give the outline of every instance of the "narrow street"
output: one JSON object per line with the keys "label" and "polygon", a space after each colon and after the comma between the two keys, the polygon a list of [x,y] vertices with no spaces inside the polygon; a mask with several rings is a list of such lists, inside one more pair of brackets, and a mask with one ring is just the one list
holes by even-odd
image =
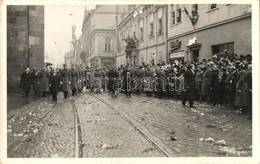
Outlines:
{"label": "narrow street", "polygon": [[76,96],[65,100],[60,93],[58,104],[55,105],[47,98],[40,99],[21,108],[19,114],[8,117],[8,157],[23,158],[38,158],[42,157],[51,158],[66,158],[127,157],[192,157],[201,156],[210,157],[243,156],[248,157],[252,156],[252,122],[239,112],[231,109],[217,106],[215,108],[205,104],[195,104],[196,108],[192,109],[182,106],[180,100],[160,99],[143,95],[133,95],[131,99],[125,98],[125,95],[119,94],[117,98],[112,98],[107,91],[100,94],[93,94],[86,92]]}

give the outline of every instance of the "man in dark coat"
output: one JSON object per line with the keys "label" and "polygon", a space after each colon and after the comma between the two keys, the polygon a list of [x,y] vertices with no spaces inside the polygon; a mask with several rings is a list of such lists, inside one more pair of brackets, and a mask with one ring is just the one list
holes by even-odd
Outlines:
{"label": "man in dark coat", "polygon": [[78,92],[78,82],[79,76],[78,72],[75,67],[76,66],[72,66],[70,74],[71,74],[71,84],[72,96],[76,95]]}
{"label": "man in dark coat", "polygon": [[156,90],[157,88],[156,96],[160,98],[163,98],[161,97],[165,94],[166,90],[166,87],[167,79],[165,71],[160,67],[157,73],[157,75],[156,73],[158,79],[157,80],[157,86]]}
{"label": "man in dark coat", "polygon": [[20,81],[20,86],[25,93],[25,97],[28,97],[29,95],[29,94],[31,87],[31,78],[30,69],[28,68],[27,67],[24,73],[22,73]]}
{"label": "man in dark coat", "polygon": [[187,67],[187,70],[184,75],[185,80],[184,81],[184,90],[185,90],[183,94],[183,98],[182,103],[184,107],[186,104],[187,99],[189,102],[189,106],[190,108],[194,108],[194,107],[193,103],[194,105],[195,93],[195,76],[196,78],[195,71],[195,66],[192,64]]}
{"label": "man in dark coat", "polygon": [[70,83],[71,79],[71,75],[69,69],[68,69],[66,64],[64,64],[64,68],[61,72],[61,82],[60,82],[62,86],[62,90],[64,93],[64,98],[68,98],[68,93],[70,89],[70,85],[71,81]]}
{"label": "man in dark coat", "polygon": [[125,66],[127,67],[123,70],[122,74],[123,78],[123,92],[124,90],[127,98],[131,98],[131,93],[130,84],[131,76],[132,78],[131,72],[129,68],[129,66]]}
{"label": "man in dark coat", "polygon": [[50,90],[50,91],[52,95],[52,99],[56,105],[57,102],[57,95],[59,91],[60,82],[61,80],[59,74],[58,76],[55,70],[53,70],[51,74],[49,82]]}
{"label": "man in dark coat", "polygon": [[117,71],[116,72],[116,67],[114,67],[110,70],[112,71],[109,71],[108,75],[109,81],[108,87],[109,91],[112,91],[112,97],[116,97],[116,88],[117,90],[116,86],[117,80],[119,77],[119,75]]}

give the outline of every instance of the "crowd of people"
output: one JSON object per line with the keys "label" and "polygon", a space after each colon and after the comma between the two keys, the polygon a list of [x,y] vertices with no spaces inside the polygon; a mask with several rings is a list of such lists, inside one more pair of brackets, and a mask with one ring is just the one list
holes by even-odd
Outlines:
{"label": "crowd of people", "polygon": [[168,65],[164,62],[156,64],[152,61],[149,63],[144,63],[139,66],[133,67],[129,65],[117,67],[117,65],[104,67],[100,69],[89,67],[84,68],[73,66],[69,69],[65,64],[63,69],[56,69],[44,67],[41,71],[34,68],[31,72],[28,67],[21,77],[21,81],[20,85],[28,97],[31,85],[32,85],[36,95],[46,96],[51,92],[53,101],[57,102],[57,94],[59,91],[64,93],[64,98],[68,98],[70,92],[72,96],[82,93],[87,88],[90,92],[99,94],[103,91],[110,91],[113,98],[118,96],[118,92],[126,93],[126,97],[130,98],[132,93],[137,94],[146,93],[147,96],[154,96],[160,98],[165,97],[182,101],[182,105],[185,106],[188,100],[190,108],[195,108],[194,101],[205,102],[215,105],[219,104],[231,107],[235,109],[241,109],[243,113],[248,113],[251,117],[252,107],[252,55],[240,56],[234,55],[214,56],[210,59],[206,60],[204,59],[200,62],[187,62],[175,60],[174,62]]}

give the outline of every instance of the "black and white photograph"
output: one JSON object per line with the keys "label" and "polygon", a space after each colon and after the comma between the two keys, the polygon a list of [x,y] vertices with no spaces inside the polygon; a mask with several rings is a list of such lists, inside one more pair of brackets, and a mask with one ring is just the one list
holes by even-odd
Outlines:
{"label": "black and white photograph", "polygon": [[[260,90],[252,84],[258,82],[259,73],[253,71],[253,67],[259,67],[259,50],[254,50],[254,39],[260,34],[253,31],[253,2],[243,3],[196,3],[154,3],[132,4],[128,1],[121,4],[96,4],[87,2],[78,4],[7,4],[3,6],[6,18],[2,19],[5,23],[4,33],[6,62],[6,99],[5,118],[3,126],[6,142],[5,150],[7,159],[45,158],[52,159],[68,158],[101,159],[131,158],[160,159],[179,157],[235,157],[252,162],[254,152],[259,145],[254,145],[255,135],[254,126],[259,126],[259,120],[254,116],[260,102],[253,101],[254,94]],[[215,158],[214,163],[222,161]]]}

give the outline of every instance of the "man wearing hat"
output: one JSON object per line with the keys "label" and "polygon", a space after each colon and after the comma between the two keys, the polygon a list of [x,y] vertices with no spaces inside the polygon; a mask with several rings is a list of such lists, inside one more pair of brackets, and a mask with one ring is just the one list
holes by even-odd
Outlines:
{"label": "man wearing hat", "polygon": [[52,95],[52,99],[56,105],[57,102],[57,95],[59,91],[60,82],[61,80],[60,81],[60,76],[58,75],[57,74],[56,70],[53,69],[52,71],[49,79],[50,79],[49,81],[50,91]]}
{"label": "man wearing hat", "polygon": [[62,90],[64,93],[64,98],[68,98],[68,91],[70,90],[71,76],[69,69],[68,69],[66,64],[63,65],[64,69],[62,70],[61,71],[61,79],[60,83],[62,86]]}

